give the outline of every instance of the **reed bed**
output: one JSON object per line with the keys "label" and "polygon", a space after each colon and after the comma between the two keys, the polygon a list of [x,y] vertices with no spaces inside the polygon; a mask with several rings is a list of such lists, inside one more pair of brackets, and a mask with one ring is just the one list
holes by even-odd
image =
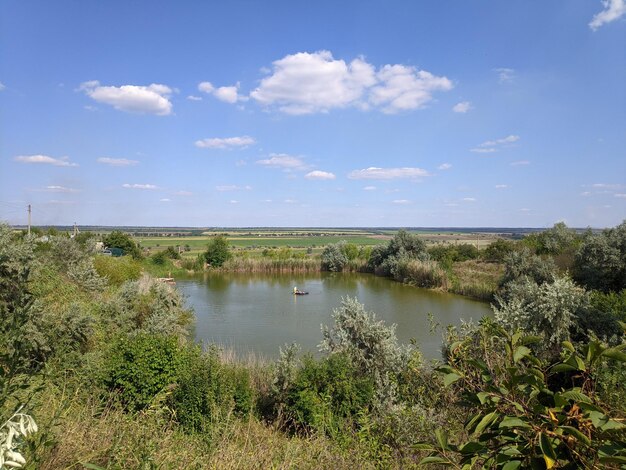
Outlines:
{"label": "reed bed", "polygon": [[504,272],[504,268],[503,264],[486,262],[475,260],[454,263],[451,269],[451,281],[449,291],[458,294],[482,300],[490,301],[497,290],[499,282]]}
{"label": "reed bed", "polygon": [[244,258],[234,257],[226,262],[219,270],[230,272],[253,273],[315,273],[321,271],[321,263],[319,259],[309,258],[295,259],[297,258],[282,259],[260,258]]}

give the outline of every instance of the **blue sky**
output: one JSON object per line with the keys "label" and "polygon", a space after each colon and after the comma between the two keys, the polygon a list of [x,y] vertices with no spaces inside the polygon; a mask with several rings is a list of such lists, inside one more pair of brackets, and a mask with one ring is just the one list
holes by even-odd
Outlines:
{"label": "blue sky", "polygon": [[614,227],[626,217],[626,0],[492,1],[225,1],[0,1],[0,220],[25,224],[27,203],[33,206],[33,224],[77,224],[185,226],[544,226],[563,220],[570,226]]}

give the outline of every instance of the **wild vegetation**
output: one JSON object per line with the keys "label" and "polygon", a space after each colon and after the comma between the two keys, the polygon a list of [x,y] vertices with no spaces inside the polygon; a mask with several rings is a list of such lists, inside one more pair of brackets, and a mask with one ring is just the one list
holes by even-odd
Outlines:
{"label": "wild vegetation", "polygon": [[[326,251],[325,268],[350,269],[350,262],[405,282],[442,288],[460,276],[458,266],[501,265],[494,303],[494,318],[443,331],[442,360],[428,364],[415,346],[398,344],[394,331],[354,299],[345,298],[320,336],[320,356],[300,356],[297,345],[285,345],[275,363],[234,361],[216,346],[203,350],[189,339],[193,318],[175,289],[145,274],[145,267],[163,267],[153,257],[142,261],[129,256],[102,256],[91,237],[72,239],[57,234],[37,240],[0,225],[0,467],[57,468],[420,468],[430,464],[458,468],[623,468],[626,464],[626,289],[626,223],[598,234],[574,234],[561,224],[527,241],[500,243],[477,253],[468,247],[426,247],[417,236],[402,231],[370,253],[345,243]],[[175,258],[175,251],[165,255],[166,264]],[[562,266],[572,266],[571,276]]]}

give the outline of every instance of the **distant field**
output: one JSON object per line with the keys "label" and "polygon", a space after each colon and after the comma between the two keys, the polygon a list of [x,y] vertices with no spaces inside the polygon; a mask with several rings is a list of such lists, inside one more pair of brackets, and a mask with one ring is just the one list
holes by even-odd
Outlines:
{"label": "distant field", "polygon": [[[372,246],[385,243],[397,232],[393,230],[323,229],[264,229],[253,230],[249,229],[236,230],[223,230],[205,231],[202,235],[192,236],[137,236],[136,238],[144,248],[161,249],[171,246],[189,247],[188,256],[194,255],[204,250],[212,237],[219,234],[226,235],[231,247],[237,250],[245,250],[253,252],[259,252],[264,249],[278,249],[286,247],[299,251],[311,248],[314,253],[320,252],[327,245],[343,241],[360,246]],[[482,248],[496,239],[499,235],[494,233],[479,233],[447,231],[421,231],[415,230],[411,233],[416,233],[429,244],[444,243],[469,243]]]}

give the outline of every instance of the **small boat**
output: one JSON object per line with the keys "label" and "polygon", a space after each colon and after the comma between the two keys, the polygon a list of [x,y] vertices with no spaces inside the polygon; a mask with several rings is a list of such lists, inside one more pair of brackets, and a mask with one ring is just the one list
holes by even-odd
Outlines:
{"label": "small boat", "polygon": [[299,291],[299,290],[294,292],[294,295],[308,295],[309,293],[310,292],[304,291]]}

